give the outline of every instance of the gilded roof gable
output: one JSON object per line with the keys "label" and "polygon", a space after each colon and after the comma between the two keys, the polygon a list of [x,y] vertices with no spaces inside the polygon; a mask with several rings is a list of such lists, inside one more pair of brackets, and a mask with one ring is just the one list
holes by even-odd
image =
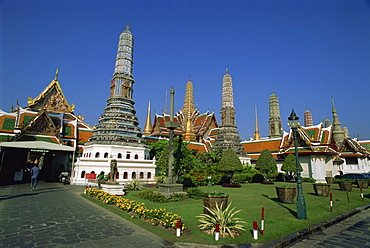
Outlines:
{"label": "gilded roof gable", "polygon": [[53,136],[57,138],[60,143],[62,143],[62,138],[61,140],[60,134],[52,119],[46,110],[42,110],[33,118],[22,128],[21,132],[15,136],[14,135],[13,141],[19,140],[22,136],[29,134],[34,135],[42,135]]}
{"label": "gilded roof gable", "polygon": [[28,100],[28,108],[33,109],[45,109],[49,111],[61,112],[68,113],[73,112],[74,108],[74,105],[70,106],[68,102],[63,93],[59,83],[58,80],[58,76],[56,76],[54,80],[35,98],[33,99],[29,97]]}

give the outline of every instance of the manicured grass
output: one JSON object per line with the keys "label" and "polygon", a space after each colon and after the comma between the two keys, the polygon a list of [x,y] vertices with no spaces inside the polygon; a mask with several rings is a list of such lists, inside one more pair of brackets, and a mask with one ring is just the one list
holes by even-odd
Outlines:
{"label": "manicured grass", "polygon": [[[173,234],[169,234],[162,231],[153,231],[153,227],[144,223],[139,225],[170,241],[179,242],[187,242],[203,244],[217,244],[264,243],[273,240],[348,211],[360,206],[370,203],[370,189],[363,189],[365,201],[361,201],[360,189],[354,186],[351,192],[348,192],[349,202],[345,191],[340,191],[337,184],[331,185],[331,192],[333,195],[333,212],[330,212],[329,197],[324,197],[316,196],[311,183],[303,183],[303,191],[306,203],[307,211],[307,220],[300,220],[296,218],[296,204],[283,204],[278,202],[275,187],[285,185],[295,186],[296,184],[278,182],[273,185],[251,184],[245,184],[240,188],[225,188],[220,186],[204,187],[200,187],[201,191],[208,192],[217,190],[229,194],[229,203],[238,210],[243,210],[236,215],[248,223],[245,225],[246,231],[241,236],[234,238],[223,238],[216,242],[213,236],[205,234],[199,230],[198,225],[199,224],[197,216],[203,213],[202,200],[190,200],[178,202],[164,203],[155,203],[136,197],[136,192],[130,192],[123,197],[145,203],[146,208],[153,209],[163,209],[180,215],[187,228],[191,231],[191,235],[184,235],[178,238]],[[265,235],[259,235],[259,240],[254,240],[252,235],[253,221],[261,222],[261,207],[265,207]]]}

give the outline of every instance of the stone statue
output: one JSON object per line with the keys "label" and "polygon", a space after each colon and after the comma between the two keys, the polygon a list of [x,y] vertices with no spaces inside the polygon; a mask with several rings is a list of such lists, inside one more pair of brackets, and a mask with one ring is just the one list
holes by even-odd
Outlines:
{"label": "stone statue", "polygon": [[114,158],[114,160],[111,160],[110,165],[110,178],[109,176],[110,182],[116,182],[116,178],[118,170],[117,169],[117,162]]}

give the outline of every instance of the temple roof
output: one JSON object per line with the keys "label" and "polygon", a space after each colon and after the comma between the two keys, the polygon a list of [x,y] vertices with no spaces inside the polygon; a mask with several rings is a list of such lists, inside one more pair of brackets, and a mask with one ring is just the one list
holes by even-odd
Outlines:
{"label": "temple roof", "polygon": [[28,109],[45,109],[49,111],[62,112],[74,112],[74,105],[70,105],[65,97],[61,88],[58,81],[58,71],[57,69],[56,76],[52,81],[37,97],[33,99],[29,97],[28,100]]}

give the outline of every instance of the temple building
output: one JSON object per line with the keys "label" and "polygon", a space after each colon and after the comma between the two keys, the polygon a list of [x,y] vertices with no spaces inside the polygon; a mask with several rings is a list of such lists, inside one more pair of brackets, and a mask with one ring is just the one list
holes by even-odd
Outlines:
{"label": "temple building", "polygon": [[[303,168],[302,177],[308,177],[316,179],[319,182],[325,182],[325,177],[333,177],[342,173],[368,173],[370,170],[370,141],[364,141],[360,142],[349,137],[348,131],[341,127],[336,109],[334,105],[334,100],[332,97],[332,112],[333,120],[332,124],[326,127],[324,122],[317,125],[305,126],[299,126],[297,130],[298,134],[298,142],[299,161]],[[251,156],[252,164],[254,164],[263,150],[268,149],[272,154],[278,164],[279,172],[286,156],[291,153],[295,153],[294,143],[292,130],[290,128],[289,132],[284,132],[282,137],[274,138],[262,138],[259,140],[246,141],[242,142],[245,151]]]}
{"label": "temple building", "polygon": [[226,69],[226,73],[223,77],[222,90],[222,106],[220,111],[221,119],[221,123],[214,145],[217,148],[224,150],[232,148],[237,154],[242,163],[245,164],[249,163],[249,159],[245,152],[244,153],[243,147],[240,142],[241,142],[235,121],[235,116],[236,112],[234,106],[233,88],[232,81],[232,77],[228,73],[228,69]]}
{"label": "temple building", "polygon": [[10,184],[16,181],[22,182],[26,182],[30,180],[30,173],[26,171],[34,162],[42,169],[41,180],[50,181],[57,181],[60,172],[65,171],[71,172],[74,159],[82,154],[84,144],[92,134],[92,128],[83,122],[83,117],[77,116],[73,113],[74,109],[74,105],[70,105],[64,95],[58,80],[58,69],[54,80],[34,99],[28,98],[28,106],[22,108],[19,104],[8,113],[0,109],[0,147],[1,153],[0,158],[0,184]]}
{"label": "temple building", "polygon": [[[174,131],[174,136],[181,137],[184,141],[188,142],[188,148],[196,150],[200,152],[206,152],[210,150],[218,131],[218,125],[214,113],[208,112],[201,114],[199,110],[194,107],[193,83],[189,80],[186,85],[186,90],[183,108],[176,113],[175,112],[174,121],[180,124]],[[151,123],[149,106],[148,109],[148,113],[145,128],[144,137],[148,143],[155,142],[159,139],[165,139],[169,138],[169,131],[167,127],[165,127],[165,122],[170,121],[170,116],[165,112],[161,115],[155,114],[153,126]]]}
{"label": "temple building", "polygon": [[110,172],[110,165],[114,159],[117,163],[117,169],[116,182],[126,182],[137,179],[143,182],[151,183],[154,182],[155,165],[154,160],[150,160],[150,150],[143,138],[134,106],[133,93],[134,78],[132,73],[133,69],[133,62],[134,40],[128,25],[125,30],[120,34],[113,77],[110,86],[110,95],[103,113],[98,120],[99,124],[94,127],[93,134],[85,144],[84,150],[82,155],[77,161],[75,165],[73,177],[71,183],[74,184],[85,184],[87,179],[86,174],[98,174],[102,173],[106,175]]}

